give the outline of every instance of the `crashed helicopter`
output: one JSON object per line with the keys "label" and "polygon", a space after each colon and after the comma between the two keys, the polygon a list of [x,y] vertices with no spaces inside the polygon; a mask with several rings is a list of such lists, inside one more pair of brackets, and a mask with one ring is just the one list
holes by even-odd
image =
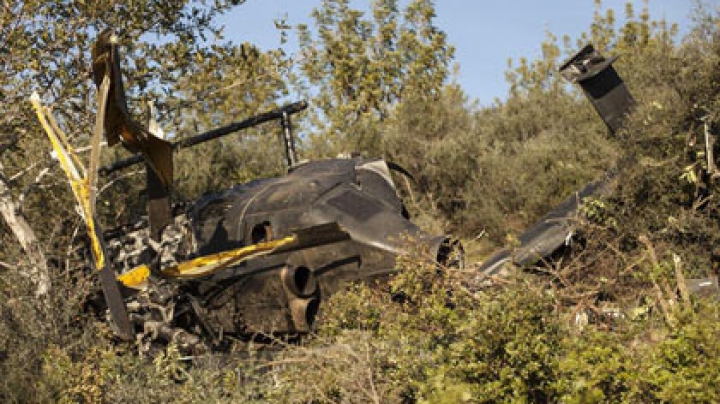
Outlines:
{"label": "crashed helicopter", "polygon": [[[89,165],[86,169],[49,111],[35,96],[34,107],[71,185],[87,227],[94,269],[98,272],[103,293],[103,301],[118,337],[145,343],[173,341],[187,347],[221,346],[229,338],[240,338],[259,333],[303,333],[310,330],[322,301],[345,282],[387,275],[395,271],[395,262],[410,238],[418,241],[441,266],[463,266],[462,245],[444,235],[430,235],[413,224],[394,186],[391,171],[409,175],[400,167],[384,160],[359,157],[302,162],[298,160],[290,118],[308,106],[301,101],[205,133],[171,142],[159,138],[132,118],[127,107],[120,63],[118,39],[109,29],[99,36],[92,52],[94,80],[98,88],[98,112],[92,136]],[[172,205],[173,153],[262,123],[279,120],[288,173],[282,177],[257,180],[205,196],[182,208]],[[574,238],[576,217],[585,197],[605,194],[614,175],[612,171],[578,191],[519,236],[519,246],[498,251],[476,267],[478,279],[504,274],[508,267],[526,267],[552,258]],[[612,65],[616,58],[605,58],[589,44],[565,63],[560,70],[563,77],[580,86],[612,134],[620,128],[635,102]],[[113,231],[102,232],[95,215],[95,184],[99,173],[105,175],[137,163],[146,164],[147,192],[147,219]],[[103,135],[110,146],[120,143],[136,155],[106,167],[99,167],[100,146]]]}
{"label": "crashed helicopter", "polygon": [[[460,244],[444,235],[430,235],[411,222],[392,182],[391,171],[408,174],[400,167],[382,160],[358,157],[302,162],[298,161],[290,118],[308,106],[302,101],[209,132],[172,142],[157,137],[132,117],[128,109],[121,68],[118,38],[110,29],[101,33],[92,48],[93,76],[97,89],[97,116],[92,136],[89,164],[87,169],[49,111],[35,94],[31,102],[69,180],[87,228],[94,270],[99,274],[104,304],[116,335],[125,340],[175,342],[186,347],[218,345],[228,338],[264,333],[302,333],[310,330],[322,301],[344,282],[386,275],[394,271],[396,259],[410,238],[419,242],[441,265],[462,265],[463,256]],[[173,185],[173,153],[272,120],[280,120],[288,172],[284,177],[257,180],[202,197],[183,209],[174,208],[170,197]],[[95,206],[97,177],[139,163],[145,163],[147,183],[147,219],[115,231],[103,232],[97,220]],[[99,167],[102,136],[109,146],[120,144],[136,155],[106,167]]]}

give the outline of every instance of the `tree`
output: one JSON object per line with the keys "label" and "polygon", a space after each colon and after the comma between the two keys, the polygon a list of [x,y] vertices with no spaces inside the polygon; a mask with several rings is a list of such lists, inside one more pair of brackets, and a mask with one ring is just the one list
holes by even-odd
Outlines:
{"label": "tree", "polygon": [[[220,35],[221,31],[213,22],[215,17],[241,1],[196,1],[168,2],[145,1],[141,2],[27,1],[12,0],[3,3],[0,13],[0,46],[3,62],[0,66],[0,99],[3,109],[0,119],[0,135],[18,137],[15,149],[1,155],[0,176],[3,186],[1,195],[5,222],[16,234],[29,255],[39,257],[34,246],[43,245],[47,252],[53,249],[48,240],[42,238],[56,233],[63,235],[52,240],[57,245],[69,245],[73,233],[70,228],[79,222],[76,217],[60,214],[71,206],[66,182],[45,169],[51,162],[47,152],[49,148],[26,99],[34,89],[40,92],[44,101],[54,106],[58,120],[78,145],[87,139],[94,112],[90,78],[89,48],[96,34],[106,27],[115,27],[119,32],[128,61],[133,61],[126,70],[130,100],[138,100],[140,94],[153,98],[172,89],[172,83],[190,71],[200,57],[225,54],[228,47],[205,49],[202,41],[209,35]],[[32,226],[42,225],[49,231],[36,233],[40,240],[32,240]],[[36,265],[43,273],[44,259],[36,258]],[[42,196],[33,192],[39,185],[45,186]],[[138,106],[135,102],[132,106],[136,111]],[[113,201],[120,204],[123,198]]]}
{"label": "tree", "polygon": [[315,134],[309,136],[309,154],[316,156],[341,152],[358,151],[376,155],[381,153],[382,139],[380,125],[393,115],[397,106],[412,97],[415,102],[420,98],[431,99],[439,95],[449,76],[454,50],[446,41],[446,35],[434,23],[435,12],[433,2],[428,0],[413,0],[401,11],[396,0],[380,0],[372,2],[369,18],[364,12],[350,8],[349,0],[324,0],[321,7],[313,11],[316,26],[314,30],[306,26],[299,27],[301,49],[300,72],[303,76],[300,82],[316,109],[310,123]]}
{"label": "tree", "polygon": [[21,211],[20,205],[12,196],[11,192],[10,181],[1,173],[5,170],[1,162],[0,164],[0,214],[29,258],[31,266],[31,271],[28,275],[32,282],[36,283],[36,289],[35,293],[36,297],[42,298],[50,291],[51,285],[50,277],[44,252],[42,247],[34,231]]}
{"label": "tree", "polygon": [[[191,135],[232,123],[279,106],[280,101],[288,92],[286,78],[289,74],[290,62],[280,49],[263,51],[248,43],[231,46],[225,54],[212,56],[201,61],[191,73],[181,78],[177,84],[178,91],[177,104],[172,106],[174,118],[173,125],[177,136]],[[215,190],[246,182],[261,176],[280,175],[286,170],[280,142],[277,138],[280,128],[280,124],[270,124],[246,130],[177,155],[179,197],[183,199],[189,199],[209,190]]]}

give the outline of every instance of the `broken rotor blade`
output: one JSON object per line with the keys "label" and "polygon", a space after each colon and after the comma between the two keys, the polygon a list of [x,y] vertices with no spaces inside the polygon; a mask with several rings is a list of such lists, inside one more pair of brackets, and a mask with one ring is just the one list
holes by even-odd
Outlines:
{"label": "broken rotor blade", "polygon": [[336,223],[328,223],[311,227],[295,230],[292,235],[280,239],[263,242],[236,249],[200,257],[188,262],[181,263],[176,266],[168,268],[162,270],[163,276],[178,278],[194,278],[206,276],[233,265],[262,256],[279,254],[333,243],[349,239],[351,237]]}
{"label": "broken rotor blade", "polygon": [[111,29],[106,29],[99,36],[92,49],[92,65],[95,85],[99,88],[104,77],[110,77],[110,83],[107,107],[104,116],[105,134],[109,147],[119,142],[131,152],[140,152],[145,158],[166,187],[171,187],[173,179],[172,148],[169,142],[156,137],[131,117],[128,109],[119,58],[118,39]]}
{"label": "broken rotor blade", "polygon": [[101,139],[110,85],[110,78],[106,75],[103,79],[98,91],[98,112],[91,140],[91,147],[89,169],[85,183],[87,195],[83,202],[86,204],[88,231],[92,240],[95,253],[102,256],[102,261],[98,262],[95,269],[99,271],[99,276],[103,292],[110,315],[120,337],[128,341],[134,338],[134,331],[116,278],[116,273],[109,264],[103,236],[97,223],[95,206],[97,189],[97,171],[99,164],[101,149]]}
{"label": "broken rotor blade", "polygon": [[[90,183],[90,178],[80,176],[80,170],[85,171],[78,157],[64,135],[58,135],[57,126],[52,115],[41,103],[38,95],[34,93],[31,99],[39,120],[48,137],[72,188],[73,193],[79,206],[82,217],[85,223],[90,242],[94,268],[99,274],[104,295],[113,323],[117,329],[118,336],[125,340],[131,340],[134,336],[134,331],[128,317],[126,308],[113,270],[108,264],[104,243],[95,215],[95,208],[94,185]],[[107,95],[107,86],[103,84],[98,95],[100,111],[102,111]],[[93,150],[91,159],[99,160],[99,150]],[[93,147],[100,141],[93,140]],[[97,119],[101,119],[102,114],[99,114]],[[100,134],[96,132],[94,138]],[[97,166],[97,162],[93,162]]]}
{"label": "broken rotor blade", "polygon": [[[162,269],[161,273],[163,277],[174,279],[194,279],[211,275],[223,269],[258,257],[283,253],[338,242],[351,238],[336,222],[295,230],[292,235],[276,240],[272,240],[218,253],[206,255],[168,267]],[[149,268],[145,265],[141,265],[121,275],[117,279],[127,287],[137,289],[143,289],[150,274]]]}
{"label": "broken rotor blade", "polygon": [[261,256],[273,253],[277,249],[291,244],[297,241],[297,236],[289,236],[282,239],[274,240],[260,243],[236,249],[199,257],[161,270],[162,275],[166,277],[180,279],[191,279],[210,275],[218,271],[241,262]]}
{"label": "broken rotor blade", "polygon": [[158,242],[163,228],[171,222],[172,210],[170,197],[173,180],[173,153],[171,143],[157,137],[132,118],[128,110],[123,81],[118,48],[118,38],[111,29],[107,29],[99,35],[92,49],[92,64],[94,81],[99,90],[106,77],[110,80],[106,109],[102,115],[105,134],[109,146],[121,142],[125,148],[134,153],[139,152],[145,161],[147,168],[147,181],[148,201],[147,206],[152,238]]}

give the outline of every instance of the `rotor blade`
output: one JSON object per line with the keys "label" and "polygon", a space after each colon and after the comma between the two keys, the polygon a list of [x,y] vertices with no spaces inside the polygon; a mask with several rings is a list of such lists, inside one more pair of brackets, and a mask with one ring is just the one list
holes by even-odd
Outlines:
{"label": "rotor blade", "polygon": [[171,187],[173,179],[172,158],[172,148],[169,142],[156,137],[131,117],[128,110],[123,81],[118,48],[118,39],[109,28],[100,34],[92,49],[92,63],[95,85],[100,88],[105,77],[109,77],[110,81],[107,106],[104,116],[104,127],[108,145],[112,146],[120,141],[126,149],[134,153],[140,152],[167,188]]}
{"label": "rotor blade", "polygon": [[294,243],[297,239],[296,236],[289,236],[284,238],[256,244],[236,249],[199,257],[190,261],[182,262],[175,266],[163,268],[162,272],[163,276],[181,279],[191,279],[210,275],[218,271],[241,262],[264,255],[268,255],[278,248],[284,246]]}
{"label": "rotor blade", "polygon": [[[107,264],[105,247],[103,238],[95,217],[93,189],[87,178],[81,176],[76,163],[82,168],[82,164],[64,135],[57,135],[61,132],[49,111],[42,105],[37,94],[33,94],[31,100],[42,126],[50,140],[70,184],[84,220],[90,241],[93,260],[91,265],[98,271],[105,299],[118,335],[125,340],[131,340],[134,336],[134,331],[130,323],[118,284],[115,280],[115,273]],[[107,93],[100,91],[100,106],[102,110],[103,99]],[[99,153],[98,149],[93,153]]]}
{"label": "rotor blade", "polygon": [[[294,231],[292,235],[279,239],[255,244],[214,254],[206,255],[165,268],[161,270],[163,277],[175,279],[195,279],[211,275],[225,268],[262,256],[272,255],[329,244],[349,239],[350,235],[336,223],[328,223]],[[128,288],[143,289],[150,274],[149,268],[145,265],[141,265],[121,275],[117,279]]]}
{"label": "rotor blade", "polygon": [[115,272],[108,263],[106,250],[103,237],[96,220],[95,210],[97,187],[97,170],[99,165],[101,149],[101,140],[110,84],[110,79],[106,74],[99,88],[98,97],[98,113],[94,130],[91,140],[90,162],[88,169],[87,180],[85,184],[87,188],[87,208],[88,224],[92,242],[97,250],[95,254],[100,254],[103,258],[102,262],[96,263],[103,292],[113,324],[117,327],[117,335],[128,341],[134,339],[134,331],[117,281]]}
{"label": "rotor blade", "polygon": [[114,270],[109,266],[105,266],[99,270],[99,276],[104,296],[112,321],[116,328],[116,334],[125,341],[131,341],[135,336],[133,327],[129,319],[126,308]]}

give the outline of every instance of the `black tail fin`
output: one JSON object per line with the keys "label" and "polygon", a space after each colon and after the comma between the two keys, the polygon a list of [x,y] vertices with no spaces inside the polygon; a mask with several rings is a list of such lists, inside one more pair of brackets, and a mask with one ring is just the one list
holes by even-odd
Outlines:
{"label": "black tail fin", "polygon": [[631,110],[635,103],[634,99],[625,86],[623,81],[611,65],[618,57],[604,58],[592,45],[588,45],[563,64],[559,69],[561,74],[570,82],[580,84],[585,94],[608,127],[611,133],[615,133],[623,124],[626,116]]}

